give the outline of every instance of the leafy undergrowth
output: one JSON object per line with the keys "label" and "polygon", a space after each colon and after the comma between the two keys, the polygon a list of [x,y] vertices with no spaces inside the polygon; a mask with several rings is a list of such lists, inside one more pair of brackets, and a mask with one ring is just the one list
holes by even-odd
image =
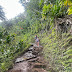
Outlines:
{"label": "leafy undergrowth", "polygon": [[[53,71],[58,72],[71,72],[72,71],[71,66],[72,68],[72,35],[64,33],[64,34],[61,35],[63,36],[56,36],[56,32],[54,28],[51,33],[47,35],[45,34],[43,34],[41,39],[41,43],[43,46],[44,47],[43,52],[45,58],[49,63],[49,64],[53,70]],[[51,72],[53,72],[49,70],[51,69],[47,69]]]}
{"label": "leafy undergrowth", "polygon": [[6,31],[2,31],[1,33],[0,31],[0,72],[5,72],[10,68],[12,68],[13,64],[14,61],[16,57],[17,57],[25,51],[30,45],[29,43],[32,41],[32,37],[34,36],[30,35],[30,32],[28,35],[28,33],[24,35],[24,34],[19,35],[19,36],[15,34],[10,34]]}

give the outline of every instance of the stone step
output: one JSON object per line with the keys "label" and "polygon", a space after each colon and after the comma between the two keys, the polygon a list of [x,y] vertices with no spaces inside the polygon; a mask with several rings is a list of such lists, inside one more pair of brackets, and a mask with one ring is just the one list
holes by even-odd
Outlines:
{"label": "stone step", "polygon": [[17,58],[15,62],[16,63],[22,62],[26,60],[23,58]]}
{"label": "stone step", "polygon": [[37,56],[32,54],[32,52],[30,51],[28,52],[27,52],[21,57],[16,59],[15,63],[23,62],[24,61],[36,58]]}
{"label": "stone step", "polygon": [[34,58],[27,61],[29,62],[35,62],[40,58],[36,57],[38,58]]}
{"label": "stone step", "polygon": [[34,63],[33,68],[46,68],[46,65],[41,63]]}
{"label": "stone step", "polygon": [[41,69],[35,68],[31,71],[34,72],[48,72],[42,68]]}
{"label": "stone step", "polygon": [[39,55],[37,62],[45,64],[47,64],[46,60],[42,57],[40,56]]}
{"label": "stone step", "polygon": [[8,71],[9,72],[22,72],[22,70],[20,69],[17,69]]}
{"label": "stone step", "polygon": [[39,47],[35,44],[36,43],[28,43],[35,47],[38,47],[39,48],[40,46],[42,49],[42,46],[40,44]]}

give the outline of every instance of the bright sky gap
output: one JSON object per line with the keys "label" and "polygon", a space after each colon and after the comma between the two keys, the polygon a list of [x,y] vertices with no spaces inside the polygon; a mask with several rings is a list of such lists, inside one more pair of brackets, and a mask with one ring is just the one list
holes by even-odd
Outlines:
{"label": "bright sky gap", "polygon": [[19,2],[19,0],[0,0],[0,5],[4,8],[5,16],[6,16],[8,20],[9,19],[13,18],[19,14],[24,12],[24,7],[22,7],[22,6]]}

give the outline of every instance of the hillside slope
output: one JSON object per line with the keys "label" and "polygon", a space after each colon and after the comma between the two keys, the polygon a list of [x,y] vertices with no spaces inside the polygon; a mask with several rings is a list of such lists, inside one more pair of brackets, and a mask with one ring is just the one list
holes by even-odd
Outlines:
{"label": "hillside slope", "polygon": [[[71,72],[72,70],[72,35],[68,33],[66,33],[62,34],[62,39],[61,36],[56,36],[56,32],[54,28],[52,31],[52,33],[51,31],[48,35],[46,34],[47,35],[43,34],[41,39],[41,43],[43,46],[44,47],[43,52],[45,58],[49,63],[49,64],[54,71],[57,72]],[[49,68],[48,70],[50,70]]]}

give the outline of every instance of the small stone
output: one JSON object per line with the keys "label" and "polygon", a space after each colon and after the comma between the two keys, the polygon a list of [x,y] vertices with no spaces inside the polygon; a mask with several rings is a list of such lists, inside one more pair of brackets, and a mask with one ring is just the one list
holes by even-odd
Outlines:
{"label": "small stone", "polygon": [[17,58],[15,62],[16,63],[26,60],[23,58]]}

